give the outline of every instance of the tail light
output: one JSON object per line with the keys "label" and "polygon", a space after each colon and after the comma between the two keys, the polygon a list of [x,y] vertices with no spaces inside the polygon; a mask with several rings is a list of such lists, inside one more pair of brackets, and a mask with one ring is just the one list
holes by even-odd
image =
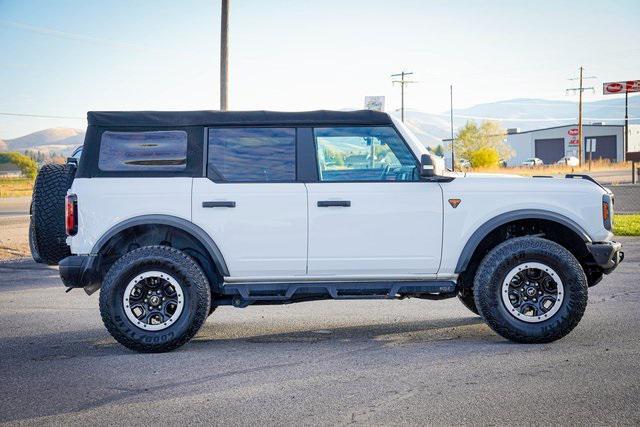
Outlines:
{"label": "tail light", "polygon": [[75,194],[69,194],[66,196],[65,207],[65,226],[67,235],[72,236],[77,233],[78,225],[78,220],[77,197]]}
{"label": "tail light", "polygon": [[603,224],[606,230],[612,230],[612,221],[613,211],[612,207],[613,203],[613,197],[610,195],[604,195],[602,202],[602,212]]}

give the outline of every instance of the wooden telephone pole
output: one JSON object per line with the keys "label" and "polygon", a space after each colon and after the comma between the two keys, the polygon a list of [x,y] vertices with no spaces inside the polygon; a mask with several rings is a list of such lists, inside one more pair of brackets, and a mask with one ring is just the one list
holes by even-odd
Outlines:
{"label": "wooden telephone pole", "polygon": [[393,79],[392,84],[399,83],[401,87],[401,121],[404,122],[404,89],[405,85],[413,83],[418,83],[415,81],[411,81],[405,80],[405,76],[411,75],[414,73],[412,72],[406,72],[402,71],[401,73],[392,75],[391,74],[391,78],[401,76],[400,80],[394,80]]}
{"label": "wooden telephone pole", "polygon": [[221,9],[221,37],[220,60],[220,111],[226,111],[228,107],[228,31],[229,9],[229,4],[230,0],[222,0]]}
{"label": "wooden telephone pole", "polygon": [[[583,105],[583,91],[588,90],[594,91],[594,87],[583,87],[583,80],[588,79],[595,79],[595,76],[583,77],[583,67],[580,67],[579,72],[579,77],[570,79],[568,80],[579,80],[579,88],[570,88],[565,91],[568,93],[578,92],[579,94],[578,128],[578,152],[579,166],[583,163],[582,158],[583,148],[582,150],[583,138],[583,125],[582,121]],[[594,148],[590,146],[589,150],[592,155],[593,149]],[[589,167],[591,167],[591,155],[589,161]],[[586,158],[586,152],[585,154],[585,160]]]}

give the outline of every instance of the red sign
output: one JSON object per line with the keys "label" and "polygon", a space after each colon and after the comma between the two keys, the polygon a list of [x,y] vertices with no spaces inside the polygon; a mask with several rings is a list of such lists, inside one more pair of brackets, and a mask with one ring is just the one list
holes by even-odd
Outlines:
{"label": "red sign", "polygon": [[630,81],[614,82],[603,83],[603,94],[615,94],[631,92],[640,92],[640,80],[634,80]]}
{"label": "red sign", "polygon": [[575,136],[579,134],[579,130],[577,128],[573,128],[568,130],[568,135],[573,136]]}

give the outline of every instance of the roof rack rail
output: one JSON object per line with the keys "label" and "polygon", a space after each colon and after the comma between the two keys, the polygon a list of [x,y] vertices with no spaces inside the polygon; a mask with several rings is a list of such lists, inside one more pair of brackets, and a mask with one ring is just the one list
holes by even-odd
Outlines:
{"label": "roof rack rail", "polygon": [[584,179],[590,181],[594,183],[605,190],[605,191],[609,192],[609,190],[599,183],[597,180],[590,176],[585,174],[567,174],[566,173],[565,178],[569,178],[573,179],[577,178]]}

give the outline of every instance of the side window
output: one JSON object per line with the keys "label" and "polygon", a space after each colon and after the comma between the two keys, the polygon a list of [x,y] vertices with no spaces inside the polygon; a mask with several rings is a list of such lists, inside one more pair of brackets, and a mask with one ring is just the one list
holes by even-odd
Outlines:
{"label": "side window", "polygon": [[390,127],[337,127],[333,128],[314,128],[316,144],[319,174],[321,181],[418,181],[417,163],[413,155],[394,129]]}
{"label": "side window", "polygon": [[101,137],[98,166],[101,171],[115,171],[119,172],[138,171],[161,172],[182,171],[186,169],[187,159],[187,133],[183,131],[118,132],[105,131]]}
{"label": "side window", "polygon": [[295,128],[268,128],[210,128],[208,139],[208,177],[213,178],[217,177],[224,181],[235,182],[292,182],[296,180],[296,173]]}

